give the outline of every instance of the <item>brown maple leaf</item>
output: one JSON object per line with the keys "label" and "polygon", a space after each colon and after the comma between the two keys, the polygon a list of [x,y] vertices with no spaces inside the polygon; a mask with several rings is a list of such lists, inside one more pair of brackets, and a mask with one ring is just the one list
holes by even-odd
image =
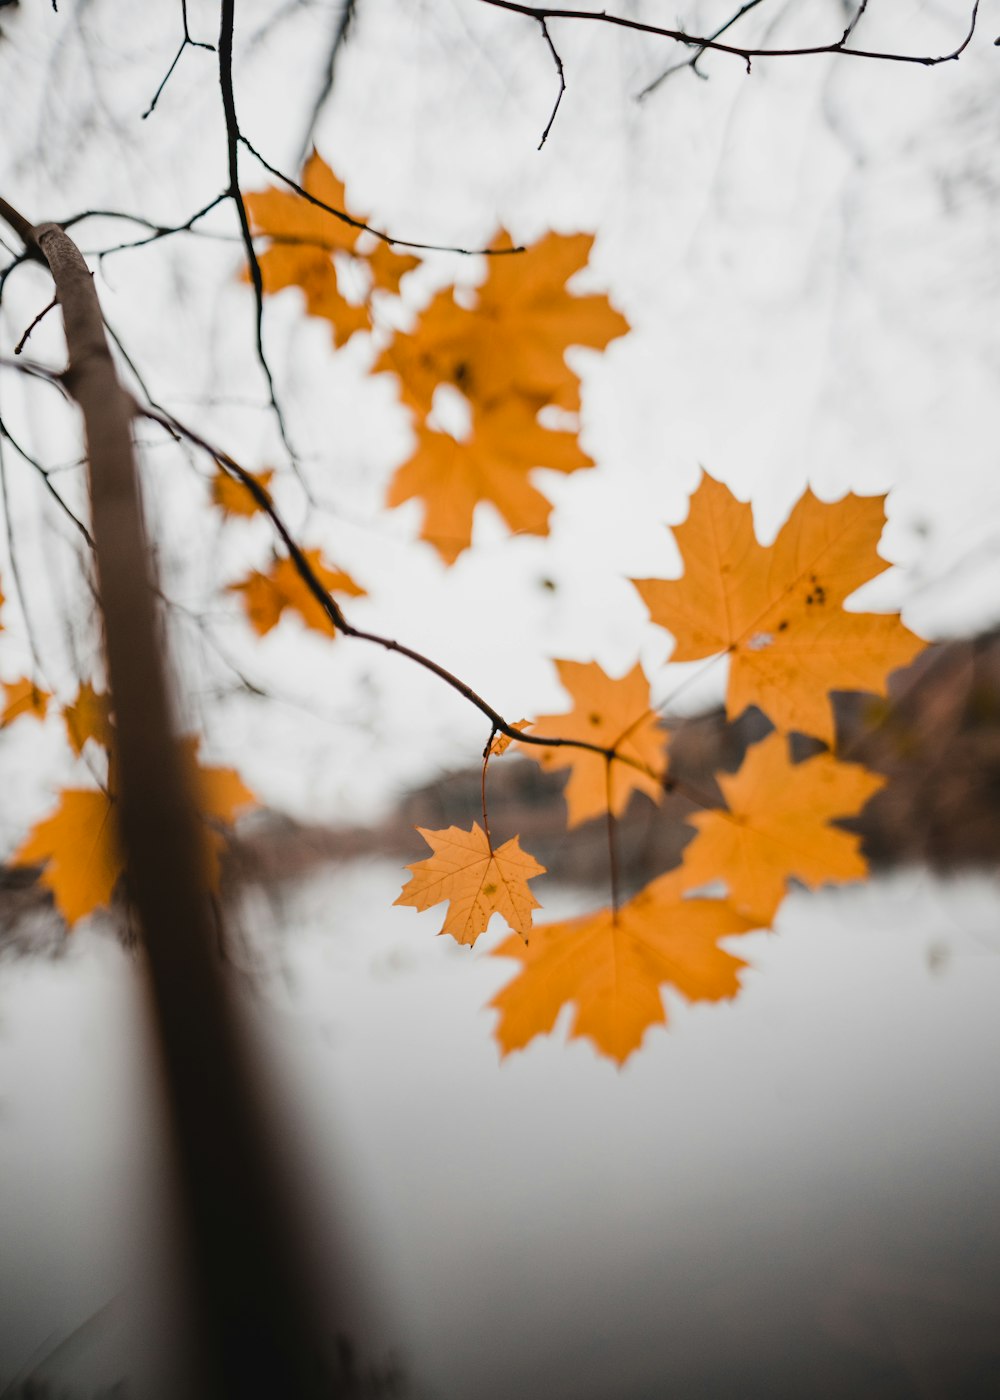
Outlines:
{"label": "brown maple leaf", "polygon": [[547,535],[551,503],[528,479],[532,469],[542,467],[566,473],[593,466],[593,461],[581,450],[574,432],[548,430],[538,423],[534,408],[520,399],[504,399],[483,410],[473,408],[471,435],[463,441],[419,423],[416,427],[418,446],[412,457],[397,470],[388,490],[387,504],[393,508],[415,497],[423,498],[425,506],[421,537],[432,544],[446,564],[451,564],[471,543],[473,516],[477,505],[485,501],[496,507],[512,531],[538,535]]}
{"label": "brown maple leaf", "polygon": [[735,996],[739,990],[738,974],[747,964],[718,946],[720,937],[748,932],[754,925],[724,900],[685,897],[682,879],[675,870],[653,882],[617,912],[607,909],[585,916],[534,928],[529,945],[512,936],[495,950],[494,956],[515,959],[522,965],[517,975],[489,1002],[500,1014],[495,1033],[503,1055],[524,1047],[536,1036],[550,1032],[562,1007],[571,1002],[575,1008],[569,1031],[570,1038],[589,1038],[599,1051],[622,1064],[640,1046],[647,1028],[667,1021],[660,989],[669,985],[690,1001],[718,1001]]}
{"label": "brown maple leaf", "polygon": [[834,724],[830,690],[885,692],[888,674],[911,661],[926,644],[907,630],[896,615],[849,612],[842,605],[857,588],[889,567],[876,550],[885,520],[884,497],[847,496],[837,502],[823,503],[807,490],[771,547],[760,546],[754,535],[751,508],[706,474],[691,501],[688,519],[673,530],[684,562],[683,578],[634,580],[654,622],[672,633],[676,643],[671,661],[692,661],[725,652],[731,660],[725,709],[734,719],[750,704],[758,705],[780,731],[799,730],[833,743]]}
{"label": "brown maple leaf", "polygon": [[[248,619],[258,635],[264,636],[277,625],[286,609],[293,610],[307,627],[329,635],[335,634],[335,626],[299,573],[292,558],[286,556],[274,559],[269,573],[253,570],[244,578],[228,585],[227,591],[241,595]],[[327,564],[317,548],[302,551],[315,576],[328,593],[339,593],[354,597],[364,596],[365,592],[347,573]]]}
{"label": "brown maple leaf", "polygon": [[[362,278],[374,289],[397,292],[400,278],[418,264],[415,257],[397,253],[383,242],[311,203],[291,190],[272,189],[244,194],[244,202],[255,234],[271,238],[271,245],[257,257],[265,294],[298,286],[305,295],[307,314],[329,321],[335,346],[345,343],[355,332],[371,328],[363,294],[359,300],[350,269],[363,269]],[[344,186],[315,150],[304,166],[300,184],[308,193],[328,206],[349,214]],[[344,281],[353,295],[350,299],[344,295]],[[351,216],[364,223],[356,213]]]}
{"label": "brown maple leaf", "polygon": [[699,833],[685,850],[682,869],[688,889],[723,879],[731,902],[765,928],[770,925],[792,876],[812,889],[827,883],[864,879],[869,867],[860,852],[860,837],[829,825],[830,820],[855,816],[887,780],[860,765],[843,762],[824,752],[795,765],[789,761],[786,737],[775,732],[749,749],[738,773],[716,775],[729,809],[702,812],[686,817]]}
{"label": "brown maple leaf", "polygon": [[474,823],[470,832],[457,827],[436,831],[417,828],[435,854],[408,867],[413,875],[394,903],[424,910],[447,899],[450,907],[440,933],[450,933],[458,943],[472,946],[495,912],[500,914],[521,939],[526,939],[532,925],[532,910],[540,906],[526,883],[546,870],[521,848],[516,836],[495,850],[479,825]]}
{"label": "brown maple leaf", "polygon": [[[566,235],[551,232],[520,253],[488,259],[487,276],[471,309],[456,302],[452,290],[441,290],[419,318],[413,332],[398,334],[377,361],[373,372],[388,371],[399,376],[403,400],[422,417],[429,412],[435,390],[441,383],[453,386],[481,407],[499,399],[520,396],[535,410],[548,403],[576,412],[580,406],[579,379],[563,358],[569,345],[603,349],[611,340],[626,333],[630,325],[603,294],[576,295],[567,290],[566,282],[587,264],[594,239],[588,234]],[[503,231],[491,246],[499,250],[513,246]]]}
{"label": "brown maple leaf", "polygon": [[575,703],[568,714],[540,715],[531,727],[532,736],[581,740],[606,748],[615,748],[621,757],[610,762],[610,785],[607,760],[602,754],[571,747],[546,748],[524,744],[522,751],[547,770],[571,769],[565,792],[570,827],[608,812],[621,815],[633,791],[639,790],[659,802],[666,765],[667,737],[650,705],[649,684],[638,663],[627,675],[617,679],[608,676],[598,664],[559,660],[555,661],[561,683]]}

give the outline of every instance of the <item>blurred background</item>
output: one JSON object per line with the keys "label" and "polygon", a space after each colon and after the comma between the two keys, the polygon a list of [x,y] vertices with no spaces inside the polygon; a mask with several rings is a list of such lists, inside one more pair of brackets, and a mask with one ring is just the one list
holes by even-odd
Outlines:
{"label": "blurred background", "polygon": [[[597,234],[590,266],[575,286],[607,292],[633,329],[605,353],[569,352],[584,382],[581,439],[597,470],[538,479],[556,505],[549,538],[514,537],[481,506],[473,548],[449,571],[418,538],[420,506],[384,509],[385,486],[413,443],[391,376],[370,376],[380,329],[337,352],[294,290],[267,301],[264,339],[299,466],[291,471],[254,353],[253,306],[231,209],[217,209],[191,234],[95,256],[144,232],[117,218],[79,224],[108,320],[151,397],[254,469],[277,466],[276,499],[304,544],[320,546],[368,590],[350,617],[427,651],[514,719],[566,707],[550,658],[596,659],[615,675],[642,659],[692,775],[735,768],[754,727],[722,724],[723,667],[675,665],[627,579],[678,571],[671,535],[704,466],[753,504],[759,537],[770,540],[807,483],[823,498],[888,491],[887,572],[858,595],[934,643],[881,707],[843,697],[837,724],[858,757],[891,778],[861,824],[875,875],[865,886],[789,896],[773,932],[739,940],[751,967],[734,1002],[690,1007],[667,993],[668,1021],[621,1070],[558,1033],[501,1063],[486,1004],[512,970],[490,955],[495,929],[471,952],[434,937],[441,920],[391,905],[422,845],[412,828],[475,818],[482,717],[414,668],[345,638],[332,645],[288,620],[261,642],[221,588],[270,554],[263,520],[221,526],[208,504],[209,465],[143,427],[141,467],[186,713],[209,761],[236,766],[263,804],[243,825],[226,873],[232,961],[296,1151],[312,1222],[373,1319],[360,1344],[371,1389],[423,1397],[753,1395],[989,1396],[1000,1393],[1000,1112],[993,1068],[1000,1039],[1000,893],[996,873],[1000,763],[1000,487],[996,470],[998,215],[995,16],[987,11],[962,60],[932,68],[827,56],[745,63],[719,53],[658,79],[690,54],[652,36],[567,20],[550,24],[568,85],[549,138],[538,151],[559,83],[538,25],[474,1],[355,0],[341,41],[342,4],[245,0],[238,8],[234,71],[242,129],[265,158],[293,176],[313,142],[345,182],[351,209],[405,239],[481,248],[501,225],[526,242],[550,229]],[[185,1312],[173,1254],[176,1224],[140,970],[114,916],[94,915],[69,935],[24,875],[4,867],[0,891],[0,1395],[185,1394],[172,1340]],[[184,31],[179,3],[137,16],[119,0],[0,7],[0,193],[36,221],[110,209],[175,226],[215,198],[228,179],[215,54],[188,45],[149,113]],[[80,539],[11,440],[46,468],[75,509],[86,502],[74,422],[46,388],[2,371],[0,409],[7,432],[0,679],[31,673],[34,649],[58,695],[101,670]],[[591,882],[601,832],[565,836],[559,783],[508,757],[491,774],[491,818],[550,867],[537,892],[550,919],[605,902]],[[0,856],[12,853],[64,785],[89,781],[54,721],[0,730]],[[967,32],[969,6],[907,2],[866,8],[856,42],[906,53],[948,53]],[[732,32],[749,45],[783,47],[836,40],[857,7],[760,0]],[[637,798],[623,824],[633,881],[677,859],[688,832],[679,798],[657,809]],[[51,295],[41,271],[19,267],[2,287],[0,351],[6,357]],[[403,322],[441,285],[482,280],[483,259],[430,255],[404,285]],[[619,13],[711,33],[738,5],[623,3]],[[219,6],[189,0],[189,34],[214,44]],[[58,367],[64,350],[49,317],[24,352]],[[243,152],[243,188],[264,188],[271,178]]]}

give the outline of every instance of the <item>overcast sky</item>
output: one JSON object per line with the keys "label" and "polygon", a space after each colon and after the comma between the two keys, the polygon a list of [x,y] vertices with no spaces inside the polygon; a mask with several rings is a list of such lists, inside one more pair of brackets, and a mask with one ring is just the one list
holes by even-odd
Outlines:
{"label": "overcast sky", "polygon": [[[661,665],[670,648],[625,579],[676,572],[679,560],[663,524],[681,519],[702,465],[754,502],[760,532],[768,539],[807,482],[823,496],[890,490],[886,555],[902,564],[868,590],[871,607],[900,606],[912,627],[931,637],[992,625],[1000,615],[995,316],[998,163],[992,107],[996,54],[985,26],[960,62],[929,69],[825,57],[744,65],[722,54],[703,60],[707,82],[680,71],[642,103],[635,96],[678,53],[664,43],[594,25],[553,24],[568,88],[548,144],[536,149],[556,93],[555,68],[536,26],[470,0],[417,4],[362,0],[315,137],[358,211],[403,237],[476,246],[505,224],[522,241],[551,229],[597,233],[592,266],[577,285],[606,290],[634,327],[603,356],[571,351],[584,383],[582,439],[598,470],[539,482],[556,503],[551,537],[512,539],[488,508],[480,508],[475,548],[448,571],[417,538],[420,504],[385,512],[384,488],[411,441],[390,377],[366,375],[374,350],[363,335],[334,356],[325,324],[304,318],[298,292],[269,300],[265,340],[302,468],[323,508],[310,511],[279,442],[252,351],[252,297],[237,280],[241,260],[230,209],[205,222],[218,239],[177,238],[105,259],[97,273],[104,308],[157,397],[250,465],[283,468],[278,500],[307,544],[320,544],[370,591],[352,616],[431,652],[513,718],[560,707],[550,656],[596,659],[619,673],[642,655],[659,697],[669,697],[680,677]],[[260,644],[218,586],[267,560],[271,542],[264,521],[221,528],[205,502],[206,463],[190,461],[144,427],[146,485],[167,592],[208,620],[208,636],[178,614],[174,642],[185,663],[186,709],[216,758],[238,764],[265,800],[302,814],[340,820],[379,812],[392,795],[430,773],[472,760],[485,738],[480,716],[414,669],[358,643],[325,644],[288,620]],[[4,192],[36,220],[85,208],[118,208],[170,223],[184,219],[225,187],[225,152],[213,54],[188,47],[149,119],[141,120],[179,42],[179,14],[162,5],[124,26],[116,0],[67,3],[55,14],[40,4],[5,17],[0,66],[6,128],[0,175]],[[245,133],[272,162],[295,169],[337,6],[252,3],[239,5],[237,95]],[[65,695],[96,657],[74,533],[52,510],[31,471],[8,462],[16,542],[47,674]],[[943,53],[965,32],[966,5],[872,5],[865,43]],[[47,464],[73,460],[72,430],[44,387],[30,391],[5,372],[3,410]],[[767,4],[746,19],[746,34],[773,45],[837,34],[843,7]],[[68,774],[57,736],[18,734],[12,779],[27,808],[45,806],[44,773]],[[43,275],[29,268],[10,279],[1,328],[6,352],[48,296]],[[418,307],[436,284],[482,277],[482,261],[438,254],[408,283],[407,303]],[[7,604],[3,675],[10,679],[29,663],[15,601]],[[275,697],[272,704],[240,697],[220,649]],[[93,249],[130,235],[128,224],[87,221],[80,240]],[[684,697],[690,706],[718,699],[723,673],[716,665]],[[216,6],[190,4],[191,35],[215,40]],[[55,318],[34,332],[32,354],[59,363]],[[686,7],[693,29],[721,21],[725,4]],[[244,151],[243,186],[262,187],[268,178]],[[80,471],[59,474],[67,496],[81,503]],[[2,839],[19,841],[24,824],[7,819]]]}

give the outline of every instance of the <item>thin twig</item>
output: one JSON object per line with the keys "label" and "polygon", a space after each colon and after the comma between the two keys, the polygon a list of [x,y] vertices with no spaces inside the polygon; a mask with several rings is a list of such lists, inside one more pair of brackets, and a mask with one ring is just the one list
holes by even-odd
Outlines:
{"label": "thin twig", "polygon": [[[636,94],[636,100],[641,101],[648,97],[671,75],[689,67],[698,77],[705,79],[706,77],[697,66],[705,51],[704,47],[700,48],[691,57],[669,67]],[[758,6],[763,0],[746,0],[739,10],[709,35],[712,40],[718,39],[743,17],[748,12]]]}
{"label": "thin twig", "polygon": [[283,413],[277,399],[272,373],[265,353],[263,341],[263,280],[255,250],[247,212],[239,182],[238,156],[241,137],[236,110],[232,68],[235,0],[222,0],[218,60],[219,84],[225,120],[229,185],[226,193],[235,205],[243,244],[248,261],[255,299],[255,324],[257,357],[266,382],[270,402],[284,446],[294,462],[296,455],[289,439]]}
{"label": "thin twig", "polygon": [[700,36],[604,11],[592,11],[531,5],[515,0],[479,0],[483,4],[527,17],[540,24],[543,20],[562,19],[605,24],[669,39],[688,47],[726,53],[742,59],[748,66],[753,58],[787,58],[837,54],[853,58],[918,65],[929,67],[957,60],[969,45],[975,33],[980,0],[973,1],[967,33],[955,48],[941,55],[914,55],[885,50],[866,50],[847,47],[843,37],[832,43],[789,48],[757,48],[724,43],[709,36]]}
{"label": "thin twig", "polygon": [[53,498],[60,509],[72,523],[81,535],[91,551],[94,547],[94,541],[87,527],[71,508],[51,481],[50,474],[43,465],[21,446],[11,434],[4,421],[0,417],[0,439],[5,439],[23,461],[39,475],[46,489]]}
{"label": "thin twig", "polygon": [[241,131],[237,139],[261,165],[268,172],[312,205],[323,210],[351,228],[371,234],[389,246],[410,248],[419,251],[447,252],[468,256],[480,256],[501,257],[523,253],[526,249],[522,246],[500,249],[479,247],[469,248],[462,246],[430,243],[401,238],[374,227],[319,199],[268,161],[251,143]]}
{"label": "thin twig", "polygon": [[44,318],[49,312],[57,306],[57,300],[54,296],[45,308],[35,316],[17,343],[14,348],[14,355],[19,356],[28,340],[34,329]]}
{"label": "thin twig", "polygon": [[556,99],[546,126],[543,132],[537,149],[540,151],[544,145],[553,126],[566,89],[565,72],[561,57],[554,44],[545,18],[540,18],[539,22],[543,36],[547,44],[555,65],[559,83]]}
{"label": "thin twig", "polygon": [[10,567],[25,627],[25,631],[32,659],[34,672],[44,676],[27,602],[27,595],[21,575],[18,552],[16,547],[13,520],[10,504],[4,445],[6,435],[0,431],[0,497],[2,501],[5,520],[5,529]]}
{"label": "thin twig", "polygon": [[617,922],[619,907],[619,867],[617,845],[617,822],[613,812],[612,799],[612,758],[606,755],[605,764],[606,808],[607,836],[608,840],[610,897],[613,922]]}
{"label": "thin twig", "polygon": [[314,101],[300,146],[300,165],[305,162],[320,117],[333,89],[334,75],[338,57],[348,38],[356,17],[358,0],[343,0],[343,4],[332,34],[330,45],[324,66],[322,83]]}
{"label": "thin twig", "polygon": [[143,120],[149,117],[155,109],[159,99],[183,54],[188,47],[204,49],[210,52],[215,52],[215,45],[202,41],[197,41],[191,38],[188,27],[187,0],[181,0],[183,36],[177,51],[164,77],[158,87],[147,110],[142,115]]}
{"label": "thin twig", "polygon": [[484,748],[481,781],[481,795],[483,822],[489,853],[492,859],[494,853],[488,817],[486,789],[487,770],[493,743],[497,732],[495,728],[491,728],[489,740]]}
{"label": "thin twig", "polygon": [[227,453],[215,447],[198,433],[184,425],[172,415],[141,407],[137,410],[149,420],[158,424],[173,436],[183,437],[207,453],[220,467],[244,486],[268,518],[285,547],[300,578],[334,627],[343,635],[371,643],[408,659],[436,676],[486,716],[495,732],[502,733],[522,744],[552,748],[563,747],[588,751],[623,763],[652,777],[659,777],[642,762],[618,751],[612,746],[605,746],[578,739],[536,736],[518,729],[466,683],[431,658],[394,639],[356,627],[348,620],[340,606],[324,587],[269,496],[252,475]]}

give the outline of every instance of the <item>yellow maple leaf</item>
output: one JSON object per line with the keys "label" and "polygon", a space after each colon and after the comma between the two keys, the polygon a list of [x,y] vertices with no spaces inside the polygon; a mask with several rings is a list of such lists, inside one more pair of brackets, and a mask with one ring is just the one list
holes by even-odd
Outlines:
{"label": "yellow maple leaf", "polygon": [[6,727],[19,717],[31,715],[40,720],[45,718],[51,694],[43,690],[33,681],[26,677],[14,682],[3,683],[4,697],[3,705],[0,711],[0,728]]}
{"label": "yellow maple leaf", "polygon": [[[520,253],[488,259],[487,279],[478,290],[475,308],[458,305],[451,290],[440,291],[422,313],[413,332],[398,334],[377,361],[373,372],[388,371],[400,376],[402,399],[422,416],[428,414],[436,387],[448,383],[480,406],[517,394],[536,408],[549,403],[574,412],[580,407],[579,376],[565,363],[565,350],[572,345],[603,349],[611,340],[628,332],[629,324],[603,294],[575,295],[566,289],[566,281],[587,265],[594,238],[588,234],[566,235],[551,232]],[[492,246],[497,249],[512,247],[510,237],[502,231]]]}
{"label": "yellow maple leaf", "polygon": [[475,822],[470,832],[457,827],[436,831],[417,828],[435,854],[408,867],[413,875],[394,903],[424,910],[444,900],[450,901],[447,916],[440,932],[451,934],[459,944],[473,945],[495,912],[500,914],[521,939],[526,939],[532,925],[532,910],[539,907],[526,882],[546,871],[532,856],[521,849],[517,836],[493,850],[484,831]]}
{"label": "yellow maple leaf", "polygon": [[718,946],[720,937],[747,932],[754,926],[725,900],[686,897],[677,871],[652,882],[616,913],[607,908],[583,917],[535,927],[529,945],[512,936],[496,949],[493,956],[515,959],[522,965],[517,975],[489,1002],[500,1014],[495,1033],[503,1055],[526,1046],[535,1036],[550,1033],[562,1007],[571,1002],[575,1007],[569,1038],[589,1038],[600,1052],[622,1064],[640,1045],[648,1027],[667,1021],[660,989],[666,984],[691,1001],[717,1001],[734,997],[739,990],[738,972],[747,964]]}
{"label": "yellow maple leaf", "polygon": [[775,732],[749,749],[736,775],[716,774],[728,807],[687,816],[699,833],[685,850],[682,869],[688,889],[722,879],[727,885],[730,901],[765,928],[770,925],[792,876],[812,889],[826,883],[861,880],[869,870],[860,850],[860,837],[829,825],[832,819],[856,816],[887,779],[824,752],[795,765],[789,761],[786,737]]}
{"label": "yellow maple leaf", "polygon": [[112,745],[112,721],[109,695],[103,692],[97,692],[91,682],[84,682],[79,686],[75,700],[63,708],[63,716],[70,744],[76,754],[80,756],[87,740],[92,739],[100,746],[110,752]]}
{"label": "yellow maple leaf", "polygon": [[[619,679],[609,677],[598,664],[559,660],[555,662],[562,685],[575,704],[568,714],[540,715],[531,728],[532,736],[581,740],[606,748],[616,748],[622,757],[610,763],[610,811],[620,816],[634,790],[643,791],[655,801],[661,800],[668,738],[650,707],[649,684],[639,664]],[[565,792],[570,827],[609,811],[608,763],[602,754],[576,748],[524,745],[522,751],[547,770],[571,769]]]}
{"label": "yellow maple leaf", "polygon": [[446,564],[451,564],[471,543],[473,514],[480,501],[493,504],[513,531],[539,535],[547,534],[551,503],[527,478],[533,468],[544,467],[566,473],[593,466],[593,461],[580,448],[575,433],[545,429],[538,422],[534,408],[520,399],[507,399],[473,412],[471,435],[462,441],[417,423],[418,446],[413,456],[397,470],[388,490],[387,504],[393,508],[416,496],[425,500],[425,509],[421,537],[432,544]]}
{"label": "yellow maple leaf", "polygon": [[[250,517],[261,512],[261,507],[245,483],[238,478],[219,468],[212,479],[211,490],[213,503],[220,507],[226,516]],[[259,473],[249,473],[264,492],[269,495],[269,487],[274,475],[274,469],[267,469]]]}
{"label": "yellow maple leaf", "polygon": [[[414,256],[398,254],[383,242],[345,222],[289,190],[272,189],[244,194],[244,202],[255,234],[271,237],[271,246],[257,255],[265,294],[299,286],[305,296],[307,314],[329,321],[335,346],[345,343],[356,331],[370,329],[369,315],[363,301],[345,298],[337,258],[365,268],[373,288],[397,292],[400,278],[418,263]],[[348,214],[344,185],[315,150],[304,165],[300,184],[311,196]]]}
{"label": "yellow maple leaf", "polygon": [[684,575],[678,580],[633,580],[655,621],[675,637],[674,661],[691,661],[727,652],[731,660],[725,709],[733,719],[749,705],[758,705],[781,732],[797,730],[833,743],[834,727],[830,690],[857,690],[885,694],[888,674],[912,660],[925,644],[904,626],[897,615],[847,612],[842,604],[857,588],[889,567],[876,551],[885,521],[884,498],[849,495],[834,503],[821,502],[807,489],[771,547],[762,547],[755,538],[750,505],[737,500],[727,488],[706,474],[691,500],[688,518],[673,530],[684,562]]}
{"label": "yellow maple leaf", "polygon": [[[70,926],[96,909],[108,905],[124,869],[113,790],[63,789],[56,811],[36,825],[11,859],[13,866],[42,866],[40,881],[51,890],[56,906]],[[201,767],[197,761],[197,739],[188,738],[181,741],[180,759],[189,769],[196,801],[203,818],[214,824],[231,825],[238,811],[257,801],[232,768]],[[205,829],[204,872],[211,889],[218,889],[220,833]]]}
{"label": "yellow maple leaf", "polygon": [[[259,635],[264,636],[275,627],[287,608],[297,613],[306,626],[332,636],[336,629],[319,602],[300,575],[291,557],[275,558],[269,573],[253,570],[243,579],[228,585],[227,591],[240,594],[250,623]],[[364,596],[365,590],[355,583],[348,574],[325,563],[319,548],[302,551],[317,579],[328,593],[340,593],[355,597]]]}

